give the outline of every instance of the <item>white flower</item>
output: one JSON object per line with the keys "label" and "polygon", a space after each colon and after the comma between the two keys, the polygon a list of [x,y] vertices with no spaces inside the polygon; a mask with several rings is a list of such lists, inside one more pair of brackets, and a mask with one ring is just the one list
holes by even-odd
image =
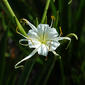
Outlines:
{"label": "white flower", "polygon": [[[19,41],[22,45],[29,46],[31,48],[35,48],[32,53],[20,61],[15,65],[15,68],[18,68],[18,65],[22,62],[30,58],[31,58],[37,51],[39,55],[47,56],[48,55],[48,51],[50,51],[54,53],[55,54],[57,53],[55,51],[60,45],[59,41],[65,39],[72,41],[71,40],[69,37],[60,37],[58,33],[55,28],[50,28],[52,27],[47,24],[39,24],[37,28],[28,21],[29,20],[23,19],[27,25],[29,25],[31,28],[28,33],[27,35],[28,37],[25,36],[21,34],[23,36],[24,36],[25,39],[22,39]],[[22,44],[21,42],[23,41],[27,41],[29,43],[27,44]]]}

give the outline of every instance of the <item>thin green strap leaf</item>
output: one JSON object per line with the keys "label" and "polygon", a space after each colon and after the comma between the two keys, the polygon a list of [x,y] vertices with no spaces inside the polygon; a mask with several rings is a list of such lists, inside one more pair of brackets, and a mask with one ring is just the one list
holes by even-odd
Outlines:
{"label": "thin green strap leaf", "polygon": [[19,21],[13,11],[10,5],[7,0],[3,0],[3,2],[7,8],[10,13],[12,17],[16,22],[21,33],[22,33],[26,36],[27,35]]}
{"label": "thin green strap leaf", "polygon": [[47,13],[49,6],[51,0],[47,0],[46,4],[43,15],[41,22],[43,24],[45,20]]}

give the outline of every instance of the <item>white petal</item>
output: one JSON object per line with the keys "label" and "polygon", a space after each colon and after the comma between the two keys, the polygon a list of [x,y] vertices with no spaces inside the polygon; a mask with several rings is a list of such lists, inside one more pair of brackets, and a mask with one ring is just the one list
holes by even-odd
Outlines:
{"label": "white petal", "polygon": [[35,26],[28,21],[27,19],[23,19],[27,24],[28,25],[34,30],[37,30]]}
{"label": "white petal", "polygon": [[47,47],[43,44],[39,47],[38,52],[38,54],[45,56],[47,56],[48,52],[48,51]]}
{"label": "white petal", "polygon": [[50,40],[56,38],[57,38],[58,34],[58,33],[55,28],[48,27],[50,26],[46,24],[42,24],[38,25],[38,29],[37,27],[38,33],[38,37],[39,35],[41,39],[43,39],[43,35],[44,35],[46,40]]}
{"label": "white petal", "polygon": [[55,28],[51,28],[50,31],[51,34],[56,34],[58,37],[58,33],[56,29]]}
{"label": "white petal", "polygon": [[39,24],[37,28],[39,30],[45,31],[43,30],[46,29],[50,26],[47,24]]}
{"label": "white petal", "polygon": [[58,41],[49,41],[49,43],[48,41],[49,51],[53,51],[57,49],[55,48],[58,48],[60,44]]}
{"label": "white petal", "polygon": [[28,35],[30,38],[37,38],[38,40],[39,37],[37,33],[37,31],[31,30],[29,30]]}
{"label": "white petal", "polygon": [[31,48],[36,48],[40,46],[41,44],[39,41],[33,38],[34,39],[30,38],[32,39],[28,41],[30,49]]}
{"label": "white petal", "polygon": [[46,33],[47,33],[48,36],[47,39],[50,40],[57,38],[58,34],[58,33],[55,28],[50,28],[49,26],[49,28]]}
{"label": "white petal", "polygon": [[30,58],[37,52],[38,48],[37,48],[31,52],[31,54],[20,61],[15,65],[15,69],[19,68],[21,66],[17,66],[24,61],[25,61]]}
{"label": "white petal", "polygon": [[38,32],[38,36],[42,39],[43,39],[43,34],[45,37],[46,31],[48,29],[49,25],[45,24],[39,24],[37,28]]}

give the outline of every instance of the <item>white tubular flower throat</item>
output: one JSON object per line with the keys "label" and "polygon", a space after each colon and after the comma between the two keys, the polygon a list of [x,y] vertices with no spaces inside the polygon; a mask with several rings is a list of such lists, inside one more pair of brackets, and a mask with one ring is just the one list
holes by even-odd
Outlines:
{"label": "white tubular flower throat", "polygon": [[20,61],[15,65],[15,69],[16,68],[20,67],[18,65],[22,62],[30,58],[31,58],[37,51],[39,55],[47,56],[48,55],[48,51],[50,51],[54,53],[54,51],[58,48],[60,44],[59,41],[65,39],[69,40],[70,41],[72,40],[68,37],[60,37],[58,33],[55,28],[53,28],[47,24],[39,24],[37,28],[28,21],[29,20],[24,19],[22,20],[26,22],[25,23],[31,27],[31,28],[28,33],[29,34],[27,34],[29,38],[25,37],[24,38],[26,39],[22,39],[21,38],[20,43],[23,41],[28,41],[28,44],[24,45],[26,44],[23,44],[21,45],[28,46],[31,48],[35,48],[33,52],[31,54]]}

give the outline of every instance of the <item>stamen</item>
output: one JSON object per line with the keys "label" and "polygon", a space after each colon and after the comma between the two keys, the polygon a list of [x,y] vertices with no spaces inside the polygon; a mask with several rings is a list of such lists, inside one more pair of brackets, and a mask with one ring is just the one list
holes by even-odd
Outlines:
{"label": "stamen", "polygon": [[53,16],[51,16],[51,19],[55,20],[55,17]]}
{"label": "stamen", "polygon": [[51,16],[51,20],[52,19],[50,27],[52,27],[53,23],[53,20],[55,20],[55,17],[53,16]]}
{"label": "stamen", "polygon": [[60,36],[64,35],[63,34],[61,27],[62,26],[59,27],[60,31]]}

